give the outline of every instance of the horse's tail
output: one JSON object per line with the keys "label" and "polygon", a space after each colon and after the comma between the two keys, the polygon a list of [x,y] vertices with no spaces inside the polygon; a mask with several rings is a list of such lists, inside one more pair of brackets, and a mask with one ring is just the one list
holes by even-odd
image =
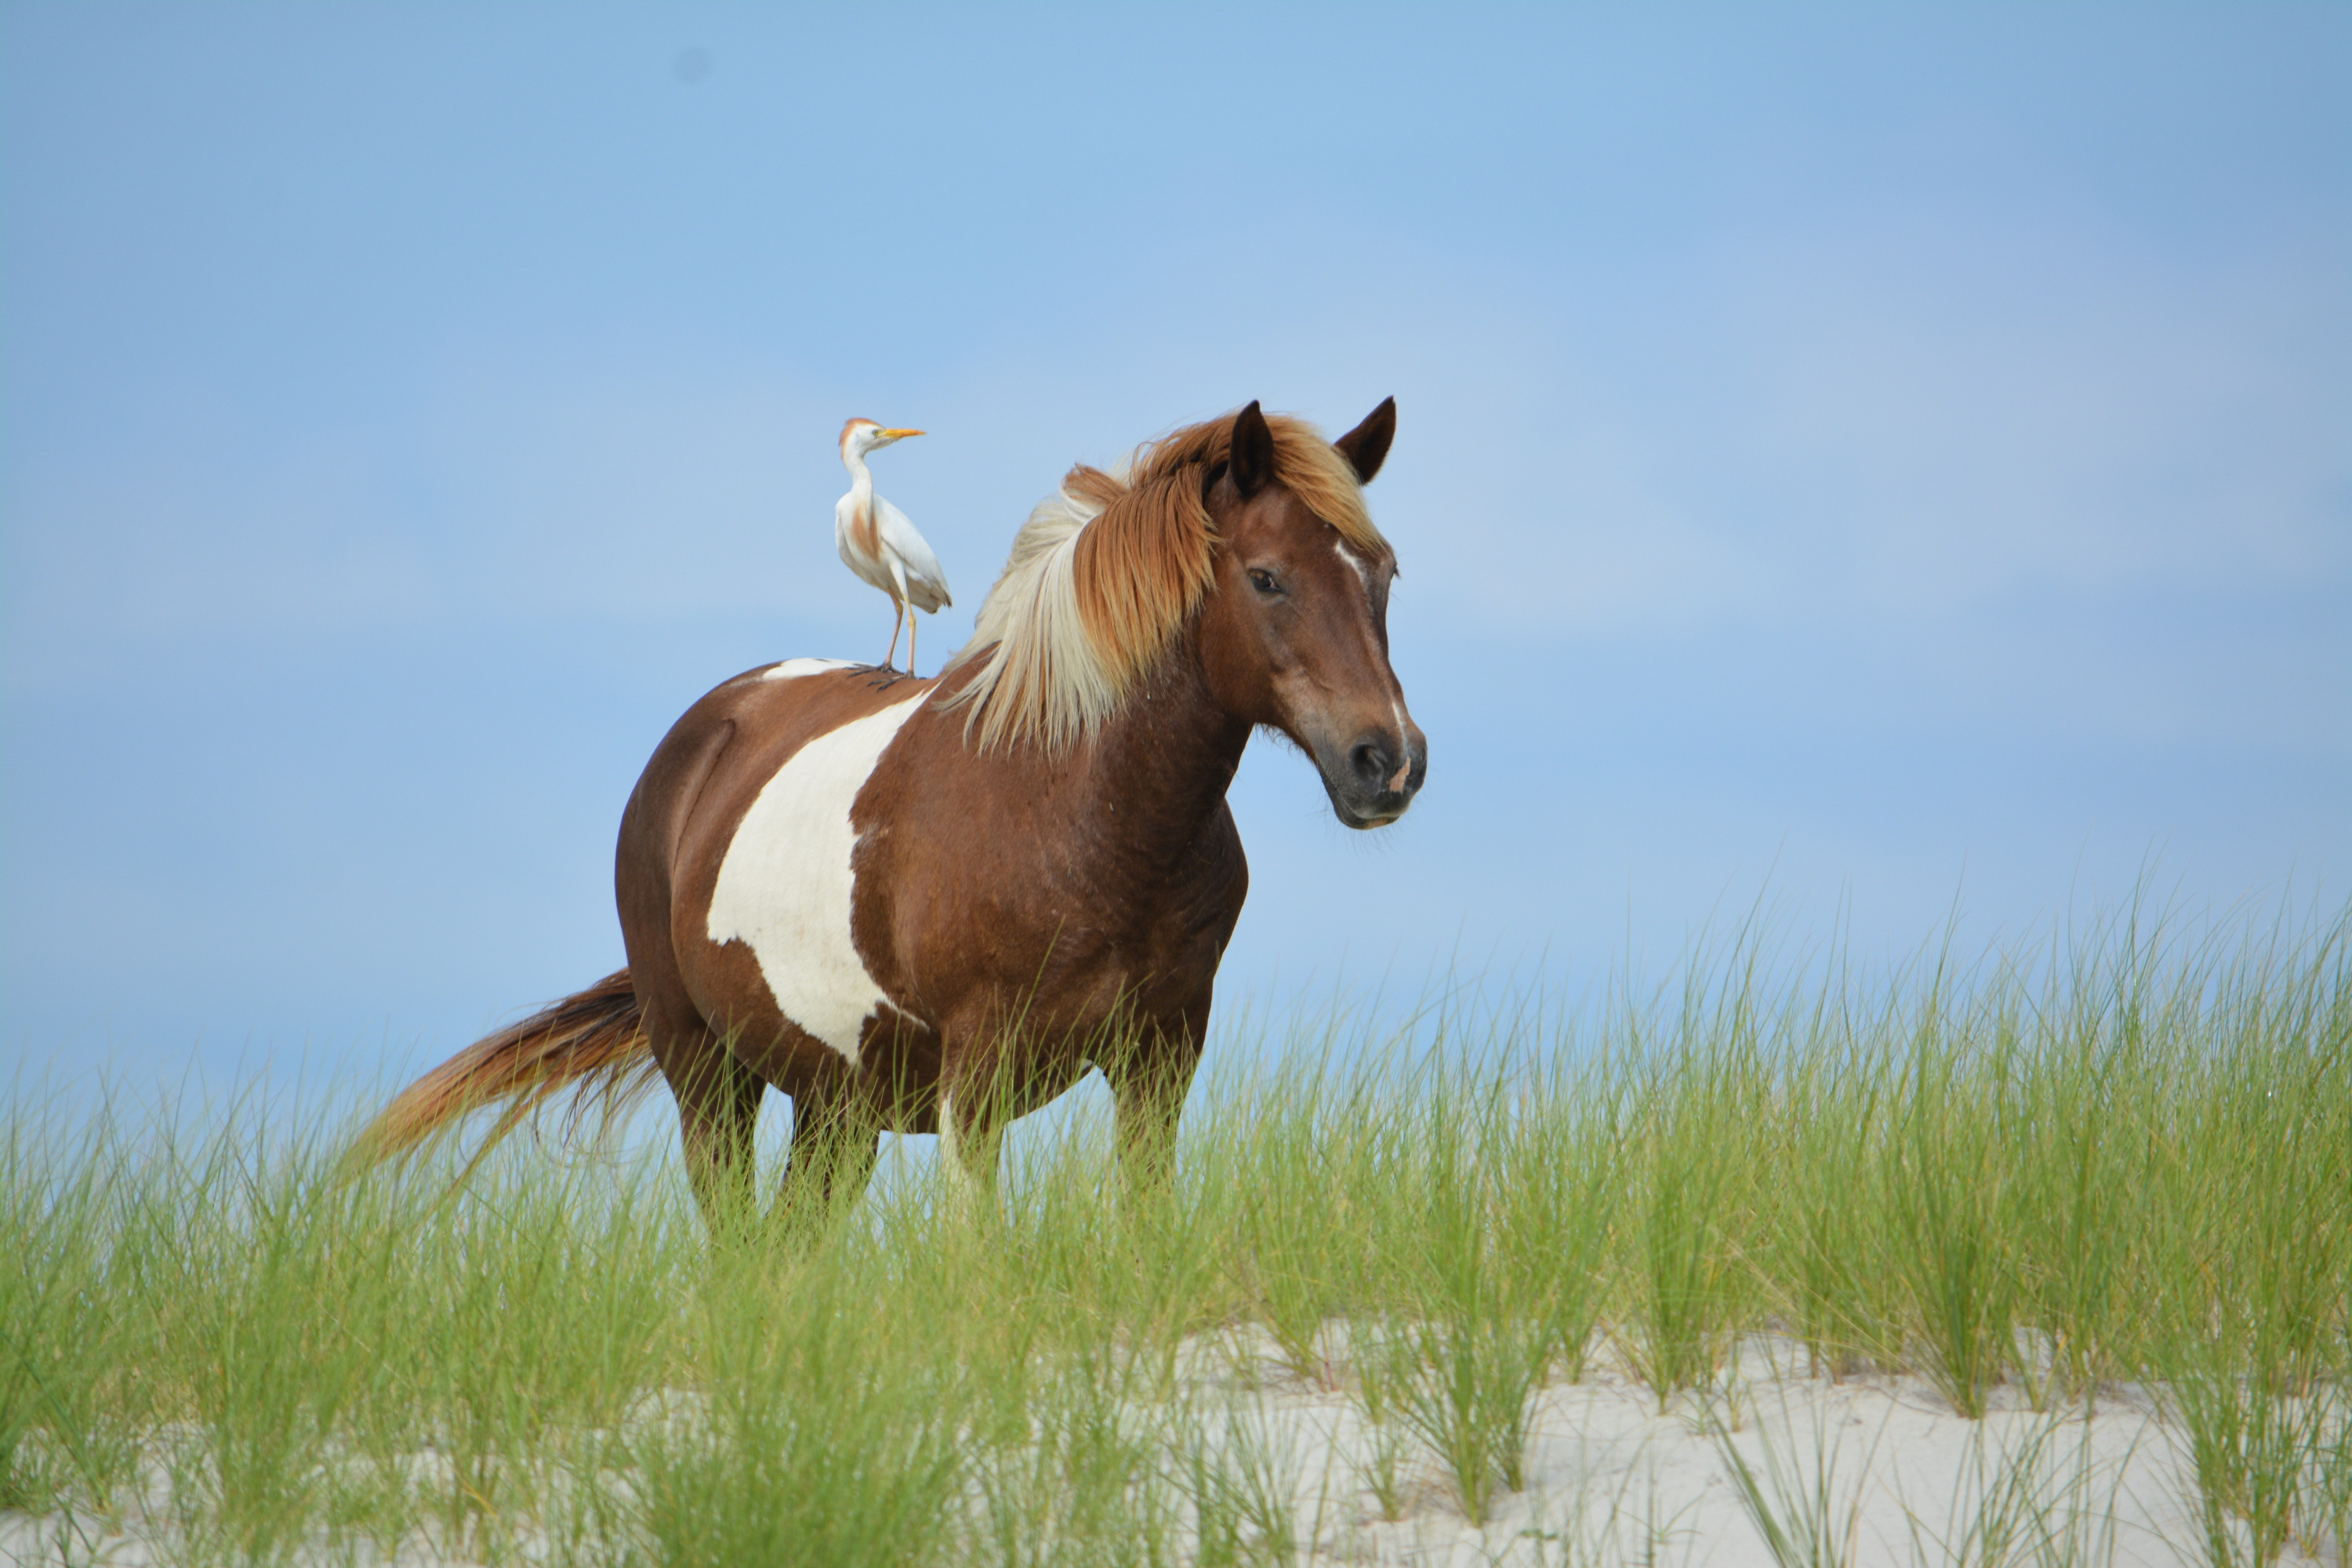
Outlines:
{"label": "horse's tail", "polygon": [[572,1088],[583,1090],[574,1112],[597,1103],[610,1115],[650,1083],[656,1071],[630,973],[624,969],[470,1046],[408,1087],[362,1131],[349,1153],[354,1165],[372,1164],[410,1152],[478,1108],[500,1101],[509,1102],[473,1157],[478,1159],[544,1102]]}

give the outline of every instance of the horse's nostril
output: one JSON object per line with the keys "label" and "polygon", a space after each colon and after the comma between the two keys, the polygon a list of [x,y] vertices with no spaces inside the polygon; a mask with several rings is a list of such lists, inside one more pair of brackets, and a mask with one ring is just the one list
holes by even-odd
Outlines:
{"label": "horse's nostril", "polygon": [[1385,748],[1375,742],[1367,741],[1359,744],[1350,753],[1350,761],[1357,776],[1370,785],[1377,788],[1384,782],[1391,771]]}

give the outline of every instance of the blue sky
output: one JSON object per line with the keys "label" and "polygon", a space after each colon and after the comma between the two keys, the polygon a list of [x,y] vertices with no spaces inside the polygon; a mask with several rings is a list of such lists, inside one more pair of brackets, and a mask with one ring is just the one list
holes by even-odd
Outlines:
{"label": "blue sky", "polygon": [[2352,11],[2341,6],[1143,8],[45,6],[0,11],[0,1065],[169,1079],[192,1061],[414,1065],[620,962],[607,876],[618,809],[653,742],[702,689],[786,655],[879,656],[888,611],[833,559],[834,434],[852,413],[931,431],[877,458],[881,484],[938,548],[959,603],[924,628],[927,668],[960,641],[1018,521],[1066,466],[1256,397],[1340,430],[1393,393],[1401,435],[1371,500],[1404,561],[1391,631],[1433,771],[1412,817],[1376,837],[1337,827],[1304,761],[1255,745],[1234,796],[1255,871],[1226,993],[1458,965],[1586,977],[1670,960],[1701,924],[1764,897],[1800,941],[1843,921],[1863,952],[1907,950],[1956,906],[1987,937],[2155,888],[2196,905],[2345,891],[2352,837]]}

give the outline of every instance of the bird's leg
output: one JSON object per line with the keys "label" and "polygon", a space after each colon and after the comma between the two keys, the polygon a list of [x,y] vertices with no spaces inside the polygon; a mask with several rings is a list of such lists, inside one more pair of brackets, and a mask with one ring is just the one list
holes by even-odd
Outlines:
{"label": "bird's leg", "polygon": [[917,612],[908,594],[907,576],[903,563],[893,555],[888,563],[895,586],[893,595],[907,624],[909,645],[909,662],[908,672],[911,678],[915,673],[915,616]]}
{"label": "bird's leg", "polygon": [[884,668],[887,669],[895,669],[895,652],[900,628],[900,623],[906,616],[906,607],[903,602],[894,600],[894,623],[893,633]]}

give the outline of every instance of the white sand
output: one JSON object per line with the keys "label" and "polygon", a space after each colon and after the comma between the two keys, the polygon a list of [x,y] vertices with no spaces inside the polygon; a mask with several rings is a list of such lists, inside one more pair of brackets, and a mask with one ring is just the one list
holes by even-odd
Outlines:
{"label": "white sand", "polygon": [[[1362,1478],[1373,1438],[1352,1396],[1307,1386],[1265,1350],[1255,1370],[1244,1363],[1233,1384],[1261,1383],[1255,1399],[1234,1389],[1267,1451],[1296,1468],[1295,1507],[1303,1560],[1428,1565],[1656,1563],[1769,1568],[1776,1560],[1742,1494],[1724,1444],[1737,1447],[1773,1517],[1793,1535],[1811,1513],[1846,1562],[1866,1565],[1979,1562],[1989,1479],[1993,1523],[2004,1513],[2020,1519],[2019,1561],[2161,1568],[2204,1562],[2194,1490],[2172,1432],[2143,1390],[2108,1389],[2087,1417],[2080,1407],[2036,1414],[2006,1389],[1981,1422],[1961,1416],[1923,1381],[1909,1377],[1832,1381],[1801,1375],[1802,1350],[1763,1339],[1744,1344],[1735,1370],[1708,1395],[1682,1394],[1663,1415],[1651,1391],[1606,1364],[1538,1396],[1524,1490],[1494,1498],[1484,1529],[1465,1522],[1446,1474],[1426,1450],[1410,1451],[1402,1517],[1389,1521]],[[2034,1514],[2049,1550],[2025,1552]]]}
{"label": "white sand", "polygon": [[[1524,1490],[1495,1497],[1484,1528],[1467,1523],[1442,1466],[1391,1423],[1397,1517],[1388,1519],[1370,1479],[1383,1435],[1368,1424],[1342,1371],[1311,1381],[1284,1366],[1269,1341],[1243,1331],[1194,1342],[1180,1363],[1213,1447],[1249,1452],[1259,1473],[1286,1481],[1300,1561],[1454,1568],[1506,1564],[1655,1563],[1769,1568],[1775,1561],[1724,1447],[1737,1448],[1772,1514],[1792,1533],[1822,1520],[1841,1560],[1853,1564],[1972,1563],[1985,1560],[1981,1529],[2013,1517],[2021,1531],[2004,1563],[2160,1568],[2206,1562],[2193,1487],[2177,1435],[2148,1392],[2126,1385],[2104,1391],[2094,1407],[2036,1413],[2007,1388],[1982,1421],[1969,1421],[1916,1377],[1827,1380],[1801,1375],[1802,1352],[1781,1341],[1748,1341],[1717,1389],[1680,1395],[1664,1415],[1650,1392],[1607,1364],[1538,1395]],[[135,1565],[171,1560],[158,1495],[152,1529],[136,1510],[119,1521],[0,1513],[0,1562]],[[411,1541],[392,1562],[419,1566],[459,1562]],[[2339,1551],[2315,1560],[2290,1549],[2284,1563],[2344,1562]],[[297,1561],[370,1562],[320,1551]]]}

